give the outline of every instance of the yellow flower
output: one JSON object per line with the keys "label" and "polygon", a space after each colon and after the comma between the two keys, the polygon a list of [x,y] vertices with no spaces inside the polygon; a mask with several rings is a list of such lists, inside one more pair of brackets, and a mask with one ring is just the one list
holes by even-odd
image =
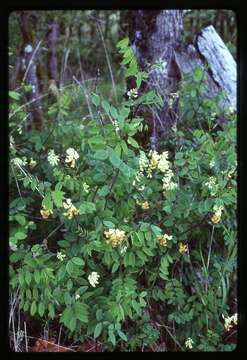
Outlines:
{"label": "yellow flower", "polygon": [[112,247],[115,247],[121,244],[124,239],[126,235],[125,232],[118,229],[109,229],[108,231],[104,231],[105,236],[107,240],[106,241],[106,242],[111,244]]}
{"label": "yellow flower", "polygon": [[149,203],[146,201],[141,204],[142,209],[149,209]]}
{"label": "yellow flower", "polygon": [[223,206],[219,206],[219,208],[216,204],[214,207],[215,208],[213,208],[215,212],[211,218],[211,221],[215,224],[219,223],[219,222],[221,219],[222,212],[223,210]]}
{"label": "yellow flower", "polygon": [[69,209],[67,211],[62,214],[70,219],[74,216],[79,215],[79,211],[72,203],[71,199],[67,198],[65,202],[63,202],[63,206],[65,209]]}
{"label": "yellow flower", "polygon": [[43,218],[43,219],[47,219],[50,215],[51,213],[52,215],[53,211],[48,209],[41,209],[40,212]]}
{"label": "yellow flower", "polygon": [[188,246],[186,243],[184,246],[184,244],[180,242],[179,245],[179,251],[180,253],[184,253],[188,252]]}
{"label": "yellow flower", "polygon": [[214,213],[216,214],[213,214],[212,218],[211,216],[211,221],[215,224],[219,223],[221,219],[221,215]]}
{"label": "yellow flower", "polygon": [[150,168],[152,169],[156,169],[158,165],[158,161],[154,159],[151,159],[150,164]]}
{"label": "yellow flower", "polygon": [[167,246],[167,240],[171,240],[172,239],[172,235],[169,236],[168,234],[163,234],[165,235],[157,235],[157,239],[159,242],[161,246]]}
{"label": "yellow flower", "polygon": [[75,208],[72,208],[68,210],[64,213],[62,214],[65,216],[69,218],[70,219],[75,216],[78,215],[79,215],[79,210],[74,207]]}
{"label": "yellow flower", "polygon": [[165,239],[161,236],[157,237],[157,239],[158,239],[161,246],[167,246],[167,239]]}
{"label": "yellow flower", "polygon": [[149,153],[149,157],[151,157],[150,164],[149,162],[149,167],[152,169],[156,169],[159,163],[160,157],[160,155],[156,152],[158,151],[152,150]]}
{"label": "yellow flower", "polygon": [[164,173],[169,170],[170,170],[170,162],[168,160],[168,151],[164,151],[160,156],[158,167],[160,171]]}
{"label": "yellow flower", "polygon": [[136,204],[142,207],[142,209],[149,209],[149,203],[147,201],[143,202],[141,202],[138,200],[136,200]]}
{"label": "yellow flower", "polygon": [[205,186],[209,189],[211,196],[215,196],[218,190],[219,186],[216,182],[216,180],[217,180],[215,176],[211,176],[210,178],[209,176],[209,182],[208,180],[205,184]]}
{"label": "yellow flower", "polygon": [[225,317],[222,313],[222,316],[224,320],[224,327],[226,331],[230,331],[233,326],[236,325],[237,325],[238,321],[238,314],[236,313],[230,317]]}
{"label": "yellow flower", "polygon": [[65,162],[70,164],[70,167],[73,168],[75,167],[75,159],[76,161],[79,157],[79,153],[78,155],[77,151],[72,148],[70,148],[66,150],[66,153],[67,155],[65,159]]}
{"label": "yellow flower", "polygon": [[72,205],[72,202],[70,198],[67,198],[66,201],[63,202],[63,206],[65,209],[69,209]]}

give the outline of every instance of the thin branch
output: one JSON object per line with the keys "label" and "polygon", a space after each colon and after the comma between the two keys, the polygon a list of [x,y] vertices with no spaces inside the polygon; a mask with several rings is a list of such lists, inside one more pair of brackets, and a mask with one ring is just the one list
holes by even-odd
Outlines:
{"label": "thin branch", "polygon": [[16,184],[19,195],[23,203],[24,205],[25,203],[22,196],[18,181],[15,174],[14,169],[11,163],[11,168],[13,175],[15,179]]}
{"label": "thin branch", "polygon": [[63,224],[59,224],[45,239],[43,240],[46,240],[52,236],[57,230],[63,226]]}
{"label": "thin branch", "polygon": [[211,251],[213,239],[214,230],[215,226],[213,226],[212,229],[210,243],[209,251],[208,255],[207,264],[207,271],[208,271],[210,260],[211,255]]}
{"label": "thin branch", "polygon": [[109,70],[111,78],[113,88],[114,92],[114,96],[117,104],[118,102],[117,94],[116,89],[116,87],[112,71],[110,61],[106,47],[100,24],[99,25],[98,19],[96,23],[97,27],[97,28],[100,34],[104,49],[106,57],[107,63]]}
{"label": "thin branch", "polygon": [[28,352],[28,345],[27,334],[26,327],[26,323],[24,320],[24,327],[25,341],[26,352]]}
{"label": "thin branch", "polygon": [[[82,88],[84,95],[85,96],[89,111],[91,117],[93,120],[94,115],[93,117],[93,113],[88,99],[88,94],[84,87],[82,85],[76,78],[77,77],[73,76],[73,80]],[[84,77],[83,80],[84,82]]]}
{"label": "thin branch", "polygon": [[173,340],[178,346],[183,352],[184,350],[183,348],[180,344],[175,338],[166,325],[162,324],[160,324],[157,322],[154,323],[159,327],[164,327],[167,332]]}
{"label": "thin branch", "polygon": [[28,65],[22,80],[24,82],[28,73],[28,71],[30,67],[37,52],[42,42],[42,40],[40,40],[37,45],[34,51],[33,52],[33,53]]}

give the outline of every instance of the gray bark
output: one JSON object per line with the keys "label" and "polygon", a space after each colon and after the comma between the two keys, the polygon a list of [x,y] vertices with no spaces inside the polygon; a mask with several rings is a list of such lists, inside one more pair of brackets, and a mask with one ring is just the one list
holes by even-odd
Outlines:
{"label": "gray bark", "polygon": [[[133,33],[132,43],[134,52],[140,68],[146,70],[149,74],[149,79],[148,88],[157,90],[163,98],[165,103],[162,111],[152,108],[153,128],[151,139],[151,147],[155,148],[157,145],[157,138],[160,132],[166,131],[170,129],[172,125],[176,120],[177,104],[175,100],[173,107],[167,106],[168,98],[169,94],[175,92],[180,78],[180,73],[176,63],[174,61],[174,50],[181,51],[183,47],[183,10],[157,10],[153,11],[147,10],[132,11],[132,28],[130,28],[130,34]],[[150,68],[150,64],[157,64],[158,68]]]}
{"label": "gray bark", "polygon": [[[206,96],[211,98],[223,91],[225,92],[225,99],[220,105],[222,110],[230,106],[236,111],[236,64],[229,51],[213,27],[209,26],[202,30],[195,40],[194,43],[185,48],[183,44],[182,34],[183,30],[183,11],[179,10],[166,10],[158,11],[138,10],[132,12],[132,27],[130,27],[130,34],[133,34],[132,39],[133,48],[140,68],[149,72],[149,80],[148,87],[152,89],[156,89],[162,96],[164,100],[164,108],[159,112],[153,110],[153,132],[151,138],[151,147],[152,145],[152,139],[156,139],[158,134],[162,132],[167,133],[173,124],[179,119],[178,108],[178,100],[174,102],[171,109],[168,105],[169,95],[177,90],[179,82],[183,77],[185,73],[192,72],[193,68],[200,67],[205,71],[205,62],[208,66],[208,70],[205,76],[206,92]],[[149,64],[158,64],[162,65],[156,69],[150,69]]]}
{"label": "gray bark", "polygon": [[48,64],[47,62],[48,72],[48,76],[50,80],[54,80],[57,85],[58,77],[58,73],[57,54],[56,56],[57,49],[57,45],[59,34],[59,24],[55,22],[54,22],[50,25],[50,29],[47,35],[48,58]]}
{"label": "gray bark", "polygon": [[31,44],[27,44],[24,49],[23,64],[23,69],[25,69],[26,75],[25,79],[27,84],[31,85],[31,91],[27,92],[26,96],[29,103],[29,112],[31,113],[32,121],[32,126],[36,129],[40,130],[43,126],[43,114],[41,100],[40,101],[39,85],[37,75],[37,68],[35,63],[34,54],[35,49],[33,48]]}
{"label": "gray bark", "polygon": [[34,21],[32,18],[32,13],[28,11],[21,12],[20,22],[23,39],[23,43],[22,54],[21,58],[22,64],[23,80],[27,84],[31,85],[31,91],[27,92],[26,95],[27,100],[29,103],[28,109],[31,115],[32,123],[32,127],[39,130],[43,127],[44,121],[42,107],[39,90],[39,84],[37,76],[37,70],[36,61],[37,51],[41,42],[37,43],[35,39],[35,26]]}
{"label": "gray bark", "polygon": [[236,63],[231,54],[216,31],[213,26],[209,26],[202,30],[197,39],[197,48],[200,53],[206,60],[209,66],[212,75],[213,81],[217,84],[219,89],[224,90],[226,94],[226,105],[231,105],[235,112],[237,107],[236,104],[237,76],[236,69]]}
{"label": "gray bark", "polygon": [[[204,64],[203,62],[198,54],[198,52],[193,44],[191,44],[187,47],[186,51],[180,52],[182,53],[176,52],[174,53],[176,63],[179,69],[181,76],[182,79],[184,75],[188,73],[192,73],[195,68],[200,68],[205,70],[204,68]],[[205,82],[206,92],[205,96],[211,98],[217,95],[218,91],[219,91],[218,87],[211,77],[208,72],[205,72],[204,75]]]}
{"label": "gray bark", "polygon": [[217,33],[213,26],[210,25],[201,31],[201,32],[194,41],[194,45],[190,44],[184,52],[175,52],[175,58],[182,77],[186,73],[191,73],[197,66],[205,70],[205,62],[208,66],[208,70],[205,74],[206,96],[211,98],[223,91],[225,92],[224,100],[219,104],[222,111],[231,106],[234,112],[237,110],[236,95],[237,88],[236,84],[237,82],[236,63],[229,51]]}

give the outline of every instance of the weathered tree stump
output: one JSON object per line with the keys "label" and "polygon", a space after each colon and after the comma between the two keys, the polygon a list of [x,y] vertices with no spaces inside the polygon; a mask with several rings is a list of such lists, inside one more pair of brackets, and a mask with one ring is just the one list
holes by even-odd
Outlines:
{"label": "weathered tree stump", "polygon": [[184,52],[180,53],[175,51],[175,57],[178,68],[180,69],[181,77],[186,73],[192,72],[194,68],[198,67],[203,69],[206,63],[208,67],[205,80],[206,84],[206,96],[211,98],[223,91],[225,94],[224,102],[220,104],[223,110],[230,106],[232,107],[233,111],[237,111],[236,96],[236,89],[237,91],[236,83],[237,79],[236,72],[236,63],[232,56],[212,25],[210,25],[201,31],[194,41],[194,45],[190,44]]}
{"label": "weathered tree stump", "polygon": [[220,90],[224,90],[226,95],[227,105],[230,105],[235,112],[237,108],[236,100],[237,80],[236,63],[227,47],[225,45],[220,37],[212,25],[211,25],[202,30],[201,34],[198,35],[196,43],[197,43],[197,48],[200,54],[208,63],[212,78]]}

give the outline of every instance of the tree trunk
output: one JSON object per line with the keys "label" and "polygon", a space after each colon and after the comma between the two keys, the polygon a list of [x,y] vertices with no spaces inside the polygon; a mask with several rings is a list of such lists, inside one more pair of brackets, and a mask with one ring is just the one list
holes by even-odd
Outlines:
{"label": "tree trunk", "polygon": [[48,74],[49,80],[54,80],[57,85],[58,79],[58,68],[56,51],[59,34],[59,24],[54,21],[50,26],[50,30],[47,34],[47,38],[48,56],[48,61],[47,65],[48,69]]}
{"label": "tree trunk", "polygon": [[[176,91],[180,77],[180,73],[174,60],[174,51],[180,52],[183,48],[183,29],[182,10],[138,10],[131,12],[131,19],[130,34],[134,52],[136,56],[139,67],[149,73],[149,77],[148,88],[157,90],[164,99],[164,107],[160,112],[153,108],[152,109],[153,130],[151,138],[151,146],[155,148],[157,140],[161,132],[167,133],[177,119],[177,100],[170,108],[168,105],[169,95]],[[149,68],[154,64],[158,64],[157,68]]]}
{"label": "tree trunk", "polygon": [[59,24],[55,21],[53,21],[50,26],[50,28],[48,32],[46,37],[47,39],[48,57],[47,66],[47,70],[49,81],[49,91],[53,100],[55,99],[59,107],[60,105],[60,94],[58,88],[58,72],[57,51],[57,46],[59,34]]}
{"label": "tree trunk", "polygon": [[35,16],[32,12],[28,11],[22,11],[20,17],[20,22],[23,39],[23,45],[21,53],[22,64],[23,80],[26,84],[31,85],[31,91],[26,92],[26,97],[29,104],[28,109],[31,115],[31,121],[32,127],[39,130],[43,127],[44,121],[42,108],[39,91],[39,85],[37,75],[37,69],[35,57],[37,56],[37,52],[41,42],[38,43],[35,38],[35,24],[36,20]]}

